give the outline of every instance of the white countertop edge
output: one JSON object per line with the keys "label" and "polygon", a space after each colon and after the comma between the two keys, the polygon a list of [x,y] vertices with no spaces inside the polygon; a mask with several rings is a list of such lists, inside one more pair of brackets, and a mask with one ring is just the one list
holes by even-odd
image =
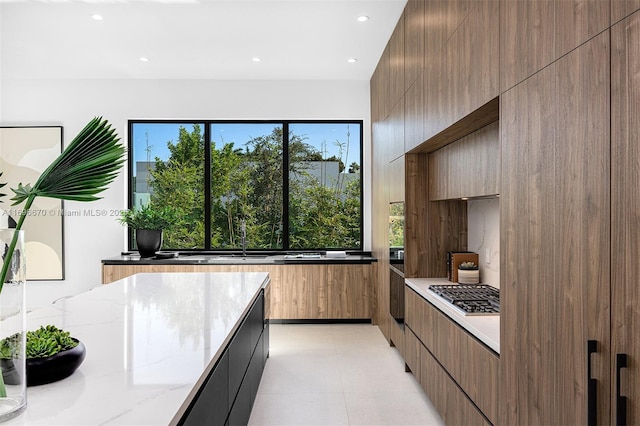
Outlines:
{"label": "white countertop edge", "polygon": [[211,373],[224,353],[236,332],[249,312],[250,309],[258,298],[261,290],[266,288],[271,281],[270,276],[267,274],[260,287],[256,291],[251,300],[230,331],[202,374],[198,379],[170,422],[169,425],[178,425],[187,412],[189,407],[200,391],[200,389],[207,381]]}
{"label": "white countertop edge", "polygon": [[405,278],[405,284],[467,331],[498,354],[500,353],[500,316],[496,315],[466,316],[452,305],[428,290],[429,285],[453,284],[445,278]]}

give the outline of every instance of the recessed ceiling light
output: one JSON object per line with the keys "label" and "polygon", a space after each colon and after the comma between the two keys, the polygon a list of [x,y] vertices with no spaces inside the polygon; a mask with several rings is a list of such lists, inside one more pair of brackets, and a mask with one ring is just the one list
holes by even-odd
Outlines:
{"label": "recessed ceiling light", "polygon": [[149,59],[146,57],[141,57],[138,59],[142,62],[149,62]]}
{"label": "recessed ceiling light", "polygon": [[350,63],[354,63],[358,61],[356,58],[349,58],[347,61]]}
{"label": "recessed ceiling light", "polygon": [[259,57],[253,57],[252,60],[254,62],[261,62],[262,59]]}
{"label": "recessed ceiling light", "polygon": [[98,21],[103,20],[103,16],[98,14],[93,14],[92,13],[91,18]]}
{"label": "recessed ceiling light", "polygon": [[356,20],[359,22],[365,22],[369,20],[369,17],[365,15],[361,15],[356,18]]}

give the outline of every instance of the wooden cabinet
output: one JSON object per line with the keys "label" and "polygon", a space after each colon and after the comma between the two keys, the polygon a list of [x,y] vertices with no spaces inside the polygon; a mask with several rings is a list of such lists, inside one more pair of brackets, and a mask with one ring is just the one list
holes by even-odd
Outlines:
{"label": "wooden cabinet", "polygon": [[404,77],[405,91],[421,76],[423,71],[425,58],[424,54],[425,46],[425,0],[408,0],[404,14]]}
{"label": "wooden cabinet", "polygon": [[[473,1],[448,1],[442,10],[444,23],[444,29],[437,24],[427,25],[426,38],[428,44],[431,37],[440,41],[443,32],[448,35],[441,49],[432,53],[427,62],[423,83],[425,92],[425,140],[430,139],[498,96],[499,90],[499,31],[499,2],[495,0]],[[428,13],[431,7],[428,1],[426,18],[430,24],[436,18]]]}
{"label": "wooden cabinet", "polygon": [[326,265],[289,265],[281,271],[281,280],[277,283],[272,283],[273,287],[271,295],[272,300],[271,319],[327,319],[327,290]]}
{"label": "wooden cabinet", "polygon": [[406,364],[420,381],[428,395],[447,424],[496,424],[498,417],[499,388],[498,383],[499,359],[497,355],[465,331],[410,288],[405,287],[405,354]]}
{"label": "wooden cabinet", "polygon": [[[636,12],[628,18],[613,26],[611,30],[612,51],[611,72],[611,112],[612,180],[611,184],[612,214],[612,241],[611,248],[613,257],[611,305],[612,322],[611,349],[612,412],[611,425],[621,420],[616,414],[619,401],[616,391],[620,385],[620,396],[626,398],[626,424],[640,424],[640,418],[640,317],[640,263],[637,258],[640,251],[640,166],[640,12]],[[618,372],[618,355],[626,356],[627,366]],[[616,382],[619,374],[620,383]]]}
{"label": "wooden cabinet", "polygon": [[610,0],[611,6],[611,23],[612,25],[616,23],[640,9],[640,0]]}
{"label": "wooden cabinet", "polygon": [[369,319],[373,317],[373,294],[372,284],[376,271],[375,264],[313,264],[250,265],[138,265],[103,265],[103,283],[106,284],[133,274],[143,272],[268,272],[271,282],[268,291],[267,317],[273,319]]}
{"label": "wooden cabinet", "polygon": [[507,90],[561,57],[607,28],[609,24],[609,2],[598,0],[526,0],[522,1],[501,1],[500,20],[501,34],[500,45],[501,49],[500,64],[501,91]]}
{"label": "wooden cabinet", "polygon": [[331,265],[327,270],[327,309],[329,318],[358,319],[372,318],[372,296],[370,282],[372,276],[370,265]]}
{"label": "wooden cabinet", "polygon": [[499,194],[500,154],[499,131],[498,122],[495,122],[457,141],[429,154],[429,167],[428,171],[429,179],[429,199],[433,201],[466,197],[475,197],[495,195]]}
{"label": "wooden cabinet", "polygon": [[[501,343],[502,410],[500,419],[505,424],[587,424],[587,340],[597,340],[602,350],[593,357],[592,374],[605,390],[609,387],[608,357],[610,269],[609,144],[609,34],[605,32],[502,95],[500,113],[501,143]],[[598,414],[599,423],[608,423],[605,392],[599,392],[603,408]]]}

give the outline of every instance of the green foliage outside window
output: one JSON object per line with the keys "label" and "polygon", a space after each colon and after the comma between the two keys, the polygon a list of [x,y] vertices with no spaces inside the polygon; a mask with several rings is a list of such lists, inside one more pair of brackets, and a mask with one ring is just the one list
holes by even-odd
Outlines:
{"label": "green foliage outside window", "polygon": [[[327,156],[307,142],[304,135],[289,134],[288,143],[288,200],[285,199],[283,184],[283,152],[284,148],[283,127],[275,125],[270,133],[253,137],[238,147],[235,142],[210,142],[211,159],[210,212],[211,235],[205,237],[205,142],[202,127],[195,123],[190,130],[180,125],[177,141],[167,141],[169,158],[157,158],[148,172],[149,202],[152,207],[171,205],[177,210],[178,222],[169,230],[165,231],[163,247],[167,249],[205,248],[205,241],[209,237],[211,249],[240,249],[241,222],[245,221],[248,249],[283,249],[284,202],[288,201],[289,249],[352,248],[360,248],[361,234],[361,199],[360,164],[351,161],[346,174],[342,153],[349,146],[348,133],[344,142],[334,142],[339,146],[338,155]],[[330,163],[340,171],[338,178],[319,180],[313,171]]]}

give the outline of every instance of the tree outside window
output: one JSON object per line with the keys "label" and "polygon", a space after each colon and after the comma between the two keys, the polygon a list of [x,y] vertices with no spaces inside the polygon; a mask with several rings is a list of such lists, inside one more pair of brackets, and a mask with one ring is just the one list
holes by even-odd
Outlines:
{"label": "tree outside window", "polygon": [[361,166],[362,122],[172,122],[130,122],[130,162],[133,166],[132,205],[137,206],[149,203],[153,206],[171,205],[178,210],[180,219],[174,228],[165,232],[164,249],[241,249],[241,228],[245,224],[247,248],[257,250],[314,250],[331,248],[360,249],[362,239]]}

